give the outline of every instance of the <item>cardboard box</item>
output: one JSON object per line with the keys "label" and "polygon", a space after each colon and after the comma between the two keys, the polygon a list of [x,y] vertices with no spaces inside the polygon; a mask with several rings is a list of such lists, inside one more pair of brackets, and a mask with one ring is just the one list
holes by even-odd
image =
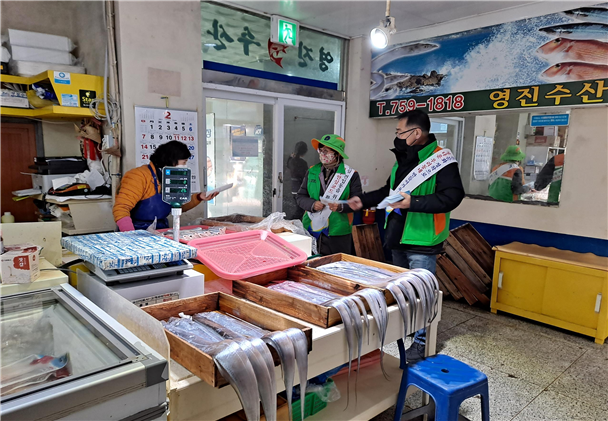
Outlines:
{"label": "cardboard box", "polygon": [[24,92],[20,92],[4,89],[0,90],[0,106],[6,107],[23,108],[29,108],[29,102],[27,98],[27,94]]}
{"label": "cardboard box", "polygon": [[0,256],[2,280],[2,284],[21,284],[30,283],[38,279],[40,275],[39,258],[40,247],[30,244],[20,244],[20,245],[5,246],[5,253]]}

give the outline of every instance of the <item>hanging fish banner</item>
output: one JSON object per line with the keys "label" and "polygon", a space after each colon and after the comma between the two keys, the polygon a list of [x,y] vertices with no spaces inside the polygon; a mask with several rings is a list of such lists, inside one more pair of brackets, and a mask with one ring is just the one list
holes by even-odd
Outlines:
{"label": "hanging fish banner", "polygon": [[[420,108],[430,113],[489,110],[513,108],[570,105],[589,105],[607,102],[606,93],[608,73],[608,2],[594,6],[583,7],[566,11],[393,46],[385,50],[371,52],[370,117],[392,116],[410,109]],[[568,90],[559,101],[550,97],[561,95],[561,89]],[[503,91],[505,96],[500,99],[500,92],[490,96],[497,91]]]}
{"label": "hanging fish banner", "polygon": [[544,107],[567,106],[576,106],[608,103],[608,78],[594,80],[537,85],[487,90],[445,95],[415,96],[399,99],[376,101],[370,101],[370,117],[387,117],[396,116],[406,111],[421,109],[428,113],[465,112],[482,111],[508,109],[526,109]]}

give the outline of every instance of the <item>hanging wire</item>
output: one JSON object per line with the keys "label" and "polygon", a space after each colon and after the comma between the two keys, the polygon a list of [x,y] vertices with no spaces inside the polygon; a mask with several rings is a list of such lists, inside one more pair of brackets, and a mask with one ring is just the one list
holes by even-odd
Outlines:
{"label": "hanging wire", "polygon": [[[110,117],[109,121],[115,123],[120,120],[120,103],[108,95],[107,100],[105,100],[102,98],[96,98],[92,100],[89,106],[91,111],[98,120],[108,120],[108,112]],[[100,112],[99,109],[100,104],[103,104],[106,108],[106,102],[107,104],[106,114]]]}

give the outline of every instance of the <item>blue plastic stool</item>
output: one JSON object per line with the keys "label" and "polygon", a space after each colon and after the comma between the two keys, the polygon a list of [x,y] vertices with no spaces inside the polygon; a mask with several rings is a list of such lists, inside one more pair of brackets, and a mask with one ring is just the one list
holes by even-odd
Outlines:
{"label": "blue plastic stool", "polygon": [[[487,376],[483,373],[458,360],[446,355],[436,355],[411,364],[404,364],[405,358],[405,352],[402,341],[400,339],[399,347],[403,372],[397,403],[395,409],[395,421],[408,420],[424,414],[429,415],[429,419],[433,419],[433,414],[436,421],[457,421],[459,417],[459,409],[461,404],[465,399],[480,394],[481,398],[482,421],[490,421],[489,402],[489,393]],[[415,386],[432,397],[434,403],[415,409],[402,415],[409,386]]]}

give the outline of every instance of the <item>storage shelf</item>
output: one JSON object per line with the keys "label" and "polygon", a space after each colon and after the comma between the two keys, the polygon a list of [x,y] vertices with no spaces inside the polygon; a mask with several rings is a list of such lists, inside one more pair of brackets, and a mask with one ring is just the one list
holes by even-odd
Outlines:
{"label": "storage shelf", "polygon": [[87,117],[93,117],[93,113],[87,108],[69,107],[59,106],[47,106],[47,107],[36,109],[15,108],[9,107],[0,107],[0,115],[7,117],[27,117],[51,119],[71,119]]}
{"label": "storage shelf", "polygon": [[[40,82],[47,82],[51,84],[60,104],[63,104],[64,98],[78,98],[78,107],[71,107],[57,105],[53,105],[42,108],[32,109],[5,107],[0,107],[0,115],[6,117],[23,117],[47,119],[79,119],[85,117],[93,117],[93,115],[87,106],[81,106],[83,101],[88,98],[82,99],[81,94],[83,91],[92,93],[90,98],[103,98],[103,77],[76,73],[65,72],[69,77],[63,81],[58,81],[54,80],[55,74],[53,70],[48,70],[37,75],[29,77],[24,77],[8,75],[0,75],[0,82],[27,85]],[[103,112],[102,106],[100,111]]]}
{"label": "storage shelf", "polygon": [[351,374],[350,400],[349,405],[345,410],[348,375],[341,375],[333,378],[341,396],[339,400],[329,403],[327,407],[311,417],[306,419],[310,421],[327,421],[368,420],[388,409],[396,403],[400,385],[402,371],[399,367],[399,359],[385,354],[384,361],[385,367],[390,376],[388,380],[384,378],[379,363],[361,369],[358,380],[358,392],[355,400],[355,393],[354,389],[356,372],[354,370]]}

